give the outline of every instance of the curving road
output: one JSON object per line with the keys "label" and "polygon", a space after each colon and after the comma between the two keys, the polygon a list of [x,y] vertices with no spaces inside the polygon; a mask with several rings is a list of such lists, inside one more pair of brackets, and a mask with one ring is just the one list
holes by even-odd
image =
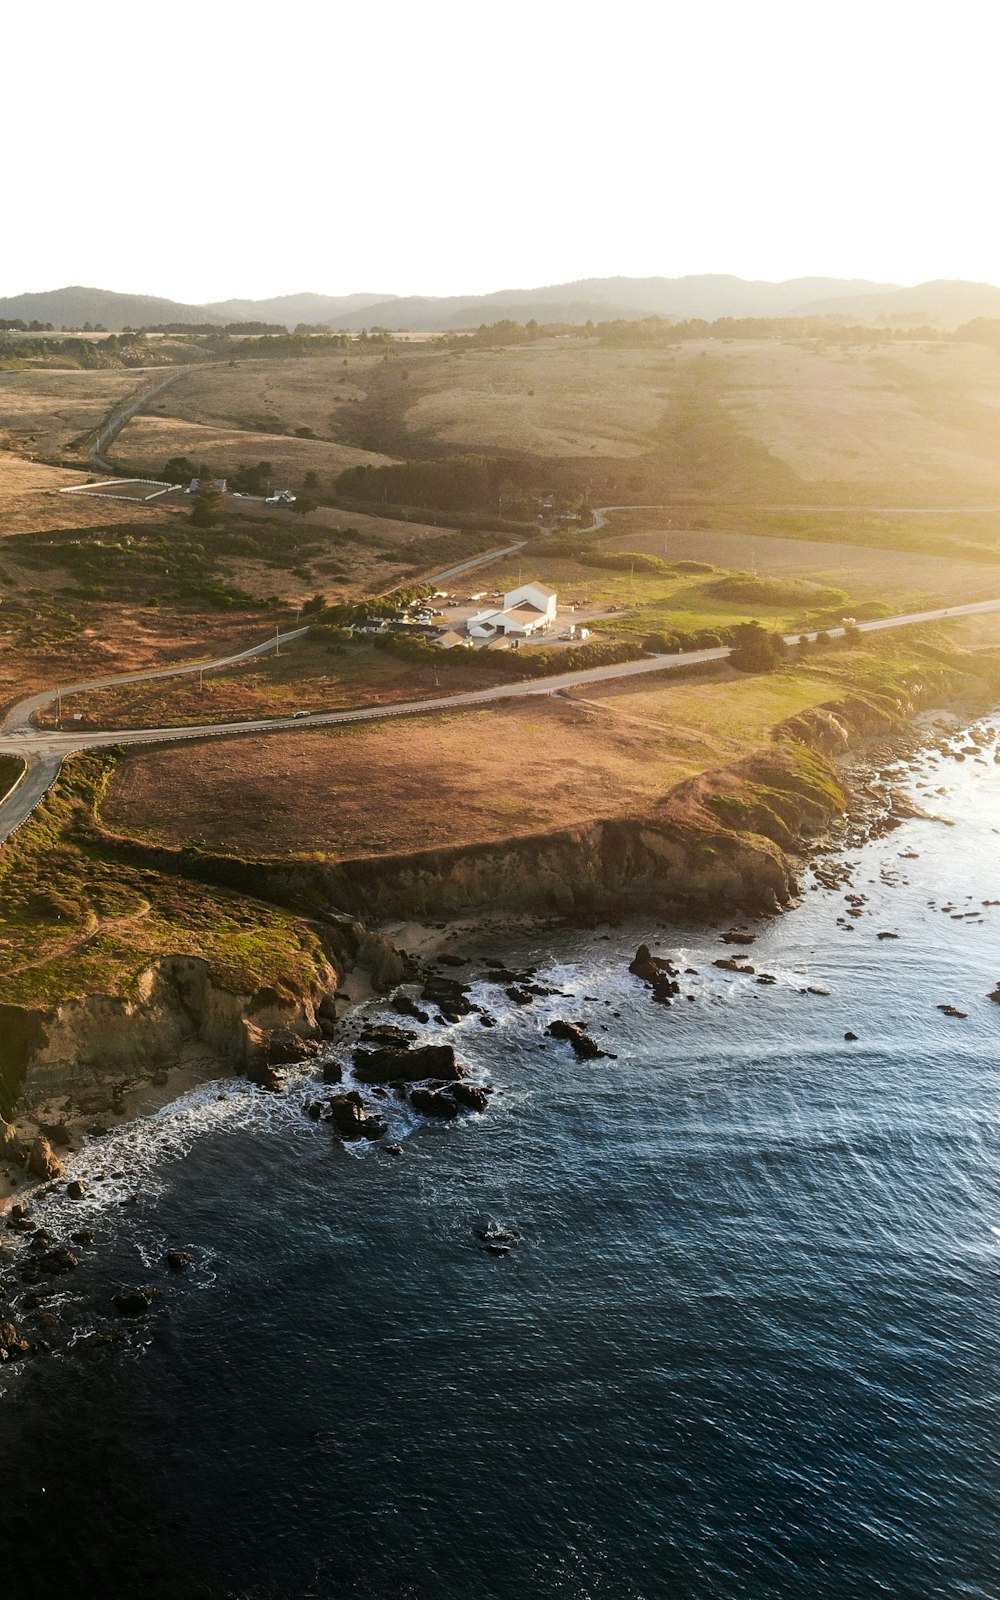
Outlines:
{"label": "curving road", "polygon": [[[47,691],[19,702],[8,714],[0,733],[0,751],[21,756],[29,766],[27,775],[0,805],[0,843],[23,822],[57,776],[61,762],[67,755],[87,749],[284,732],[438,713],[531,696],[547,696],[605,681],[662,672],[728,657],[727,646],[669,655],[657,655],[630,662],[592,668],[422,700],[240,722],[126,730],[48,732],[34,728],[29,721],[33,711],[53,702],[57,692]],[[276,641],[272,638],[249,650],[208,663],[202,662],[73,685],[75,691],[129,682],[173,677],[234,664],[274,649]],[[1000,598],[860,623],[858,631],[869,632],[1000,610]],[[281,636],[280,643],[289,642],[307,631],[304,627]],[[844,636],[844,627],[828,630],[831,637]],[[800,634],[790,634],[786,641],[796,643]]]}
{"label": "curving road", "polygon": [[[665,671],[728,657],[728,646],[644,657],[639,660],[585,669],[434,698],[239,722],[123,730],[51,731],[36,730],[29,721],[32,712],[56,700],[56,691],[46,691],[19,702],[8,714],[0,730],[0,751],[13,754],[62,757],[83,749],[305,729],[423,714],[527,696],[550,695],[599,682]],[[164,679],[231,665],[275,649],[274,638],[238,654],[203,662],[75,684],[62,693],[77,692],[125,683]],[[1000,610],[1000,598],[864,622],[857,625],[860,632],[870,632]],[[304,635],[306,627],[279,636],[282,644]],[[842,637],[844,627],[826,630],[830,637]],[[794,645],[802,635],[795,633],[784,636]]]}

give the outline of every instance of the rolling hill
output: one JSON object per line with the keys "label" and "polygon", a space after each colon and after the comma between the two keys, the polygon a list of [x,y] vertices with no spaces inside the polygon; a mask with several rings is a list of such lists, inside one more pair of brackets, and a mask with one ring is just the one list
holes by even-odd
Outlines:
{"label": "rolling hill", "polygon": [[224,326],[227,322],[257,320],[283,324],[291,330],[299,323],[317,323],[354,332],[373,327],[419,331],[456,331],[506,319],[575,323],[659,316],[671,319],[832,315],[859,322],[911,322],[951,327],[977,317],[1000,317],[1000,286],[944,279],[910,287],[866,281],[808,277],[778,283],[720,275],[691,275],[677,278],[601,278],[530,289],[506,289],[483,295],[437,297],[360,294],[333,296],[304,292],[258,300],[236,298],[204,305],[191,305],[160,298],[76,286],[0,299],[0,319],[38,320],[58,328],[99,324],[111,331],[167,322]]}

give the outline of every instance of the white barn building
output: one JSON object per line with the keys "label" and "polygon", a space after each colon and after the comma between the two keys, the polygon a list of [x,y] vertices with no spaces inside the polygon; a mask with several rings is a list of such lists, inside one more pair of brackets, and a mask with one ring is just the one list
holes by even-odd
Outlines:
{"label": "white barn building", "polygon": [[502,637],[527,638],[548,628],[557,619],[557,593],[537,582],[531,582],[505,594],[503,607],[480,612],[469,619],[467,627],[470,638],[487,642]]}

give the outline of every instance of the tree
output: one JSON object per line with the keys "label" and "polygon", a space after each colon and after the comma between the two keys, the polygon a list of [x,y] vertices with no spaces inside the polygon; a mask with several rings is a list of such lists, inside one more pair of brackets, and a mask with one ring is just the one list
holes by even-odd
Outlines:
{"label": "tree", "polygon": [[769,672],[775,670],[784,652],[784,642],[781,636],[772,634],[755,621],[737,624],[732,630],[731,637],[732,645],[729,663],[738,670],[745,672]]}
{"label": "tree", "polygon": [[189,481],[199,475],[197,466],[191,459],[185,456],[176,456],[171,458],[165,463],[162,473],[164,480],[171,483],[177,483]]}
{"label": "tree", "polygon": [[306,472],[303,481],[303,487],[307,490],[314,491],[319,489],[320,485],[319,474],[314,470],[310,470]]}
{"label": "tree", "polygon": [[194,494],[190,517],[192,525],[199,528],[210,528],[216,526],[221,519],[222,513],[222,495],[216,484],[214,477],[201,478],[201,488]]}
{"label": "tree", "polygon": [[300,515],[305,515],[315,511],[318,507],[318,502],[313,496],[306,494],[300,494],[295,500],[292,507],[293,511]]}

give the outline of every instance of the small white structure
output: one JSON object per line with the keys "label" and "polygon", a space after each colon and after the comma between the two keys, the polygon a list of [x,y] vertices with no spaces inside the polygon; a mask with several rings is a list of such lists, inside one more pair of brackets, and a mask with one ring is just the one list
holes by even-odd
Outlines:
{"label": "small white structure", "polygon": [[470,638],[452,629],[438,635],[432,642],[435,646],[447,649],[458,647],[470,648],[472,643]]}
{"label": "small white structure", "polygon": [[297,498],[295,494],[286,489],[281,489],[266,497],[265,504],[294,504]]}
{"label": "small white structure", "polygon": [[469,636],[473,639],[488,642],[500,637],[527,638],[548,628],[555,621],[557,612],[557,593],[537,582],[531,582],[505,594],[503,607],[481,612],[470,618],[467,625]]}
{"label": "small white structure", "polygon": [[193,478],[186,492],[190,494],[197,494],[209,490],[222,494],[226,492],[227,482],[226,478],[207,479]]}

